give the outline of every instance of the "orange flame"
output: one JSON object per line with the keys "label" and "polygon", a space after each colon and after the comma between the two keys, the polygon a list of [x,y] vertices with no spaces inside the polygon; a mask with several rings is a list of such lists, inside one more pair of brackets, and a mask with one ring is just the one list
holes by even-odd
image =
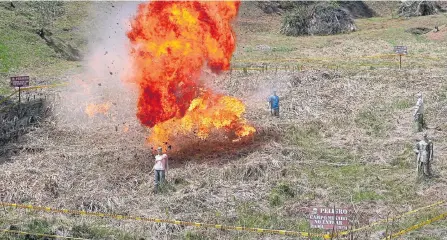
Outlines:
{"label": "orange flame", "polygon": [[108,111],[110,109],[111,105],[108,101],[107,103],[101,104],[88,104],[85,110],[85,112],[89,117],[93,117],[95,115],[100,113],[105,115]]}
{"label": "orange flame", "polygon": [[155,1],[139,5],[138,14],[131,23],[132,29],[127,35],[132,45],[131,54],[133,61],[133,74],[130,78],[140,86],[140,92],[137,116],[143,125],[153,128],[149,141],[154,144],[168,142],[171,137],[175,135],[195,132],[197,137],[204,139],[208,137],[212,130],[217,129],[234,132],[239,138],[255,133],[255,129],[247,124],[242,115],[245,111],[245,105],[236,98],[213,93],[210,89],[204,90],[203,83],[199,82],[201,72],[206,63],[211,70],[218,73],[223,70],[229,70],[231,57],[235,47],[234,33],[230,23],[236,17],[240,2],[204,2],[188,1],[180,2]]}
{"label": "orange flame", "polygon": [[123,128],[123,132],[128,132],[129,130],[129,126],[125,125]]}

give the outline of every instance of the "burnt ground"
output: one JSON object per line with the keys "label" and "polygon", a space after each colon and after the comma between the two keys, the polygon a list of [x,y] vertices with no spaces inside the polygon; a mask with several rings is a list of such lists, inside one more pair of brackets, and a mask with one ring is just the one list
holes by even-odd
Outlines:
{"label": "burnt ground", "polygon": [[21,142],[21,136],[33,130],[39,126],[40,122],[44,120],[49,111],[45,107],[45,100],[40,98],[36,99],[32,99],[26,98],[19,106],[18,102],[10,101],[6,101],[2,105],[0,111],[0,118],[2,123],[0,126],[0,164],[10,160],[10,156],[19,154],[23,151],[31,152],[42,151],[42,149],[30,149],[21,147],[17,144]]}

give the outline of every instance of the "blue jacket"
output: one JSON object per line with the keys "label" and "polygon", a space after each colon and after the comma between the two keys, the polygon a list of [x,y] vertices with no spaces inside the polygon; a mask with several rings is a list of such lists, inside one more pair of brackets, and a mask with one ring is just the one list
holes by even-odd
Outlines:
{"label": "blue jacket", "polygon": [[269,97],[270,108],[271,107],[273,109],[278,109],[279,107],[279,97],[277,95],[273,95]]}

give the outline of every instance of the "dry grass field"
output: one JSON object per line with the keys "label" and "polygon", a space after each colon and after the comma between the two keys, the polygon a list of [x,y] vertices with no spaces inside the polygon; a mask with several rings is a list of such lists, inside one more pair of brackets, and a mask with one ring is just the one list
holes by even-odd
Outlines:
{"label": "dry grass field", "polygon": [[[117,214],[249,227],[310,231],[305,209],[312,206],[334,206],[350,208],[354,226],[358,227],[446,199],[447,151],[447,14],[404,19],[387,16],[356,20],[358,30],[350,34],[329,36],[289,37],[280,35],[281,15],[265,15],[252,3],[243,3],[235,27],[237,35],[237,47],[232,64],[235,70],[219,76],[211,75],[207,77],[212,87],[243,100],[247,107],[246,117],[257,129],[257,134],[249,141],[224,146],[213,143],[197,143],[188,151],[172,155],[169,185],[161,194],[154,195],[150,149],[144,141],[150,132],[140,125],[135,116],[135,98],[133,89],[121,88],[119,74],[87,73],[88,63],[78,66],[70,62],[70,70],[62,75],[60,65],[41,79],[70,83],[67,87],[40,91],[46,96],[46,105],[51,111],[51,115],[16,141],[2,147],[11,149],[6,156],[0,156],[0,201]],[[25,231],[98,239],[295,239],[287,236],[178,226],[165,224],[38,212],[0,208],[0,230],[13,226]],[[434,143],[433,178],[417,179],[413,147],[420,135],[413,132],[412,114],[417,92],[423,92],[426,111],[427,131]],[[384,231],[395,232],[445,212],[445,206],[439,206],[354,234],[354,239],[382,239]],[[446,221],[440,221],[404,235],[400,239],[445,239],[447,226]],[[109,101],[113,102],[109,112],[89,118],[83,111],[87,102]],[[281,117],[270,117],[266,101],[272,89],[276,89],[281,99]],[[409,50],[400,70],[398,57],[390,55],[395,45],[407,45]],[[418,27],[433,28],[440,25],[440,31],[415,36],[405,30]],[[44,239],[36,238],[0,233],[0,239]],[[81,79],[88,75],[100,78],[85,83]],[[266,73],[255,69],[267,64]],[[236,69],[248,67],[247,73]],[[105,12],[114,10],[104,5]]]}

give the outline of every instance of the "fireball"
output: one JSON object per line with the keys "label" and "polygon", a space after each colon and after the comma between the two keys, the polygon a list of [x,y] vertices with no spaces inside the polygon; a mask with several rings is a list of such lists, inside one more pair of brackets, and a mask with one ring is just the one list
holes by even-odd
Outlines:
{"label": "fireball", "polygon": [[206,87],[200,80],[202,70],[207,67],[217,74],[229,69],[232,54],[235,48],[235,36],[230,23],[237,15],[240,2],[208,2],[186,1],[178,2],[152,1],[140,5],[136,16],[131,23],[131,29],[127,34],[131,44],[131,55],[133,70],[130,80],[139,86],[139,92],[137,116],[140,122],[146,126],[152,128],[151,135],[148,139],[151,144],[159,145],[170,140],[173,136],[184,135],[194,133],[198,139],[207,139],[214,130],[220,130],[234,133],[238,138],[250,135],[255,132],[255,128],[249,125],[243,117],[245,106],[239,99],[216,93]]}

